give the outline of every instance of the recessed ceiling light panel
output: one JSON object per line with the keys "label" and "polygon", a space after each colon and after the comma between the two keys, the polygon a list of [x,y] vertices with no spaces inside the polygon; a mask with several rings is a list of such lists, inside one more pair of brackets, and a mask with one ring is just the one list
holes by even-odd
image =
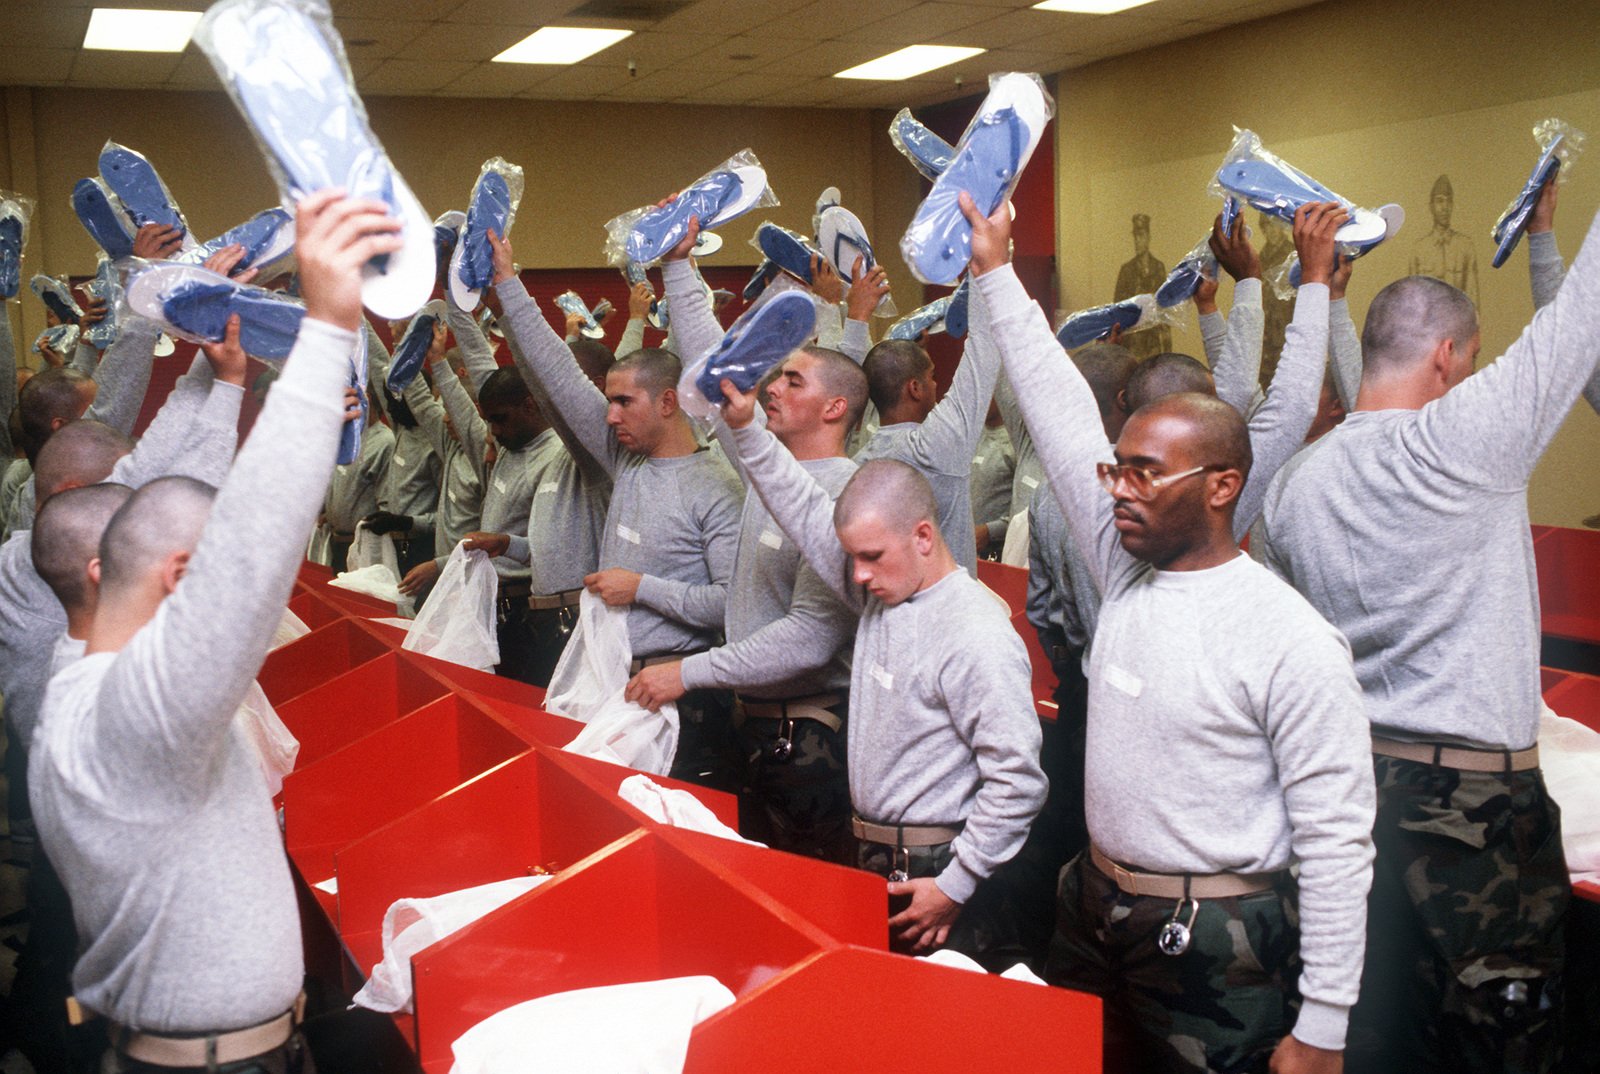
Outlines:
{"label": "recessed ceiling light panel", "polygon": [[1042,0],[1032,6],[1036,9],[1062,12],[1092,14],[1110,14],[1149,4],[1153,0]]}
{"label": "recessed ceiling light panel", "polygon": [[611,46],[632,35],[633,31],[612,29],[557,27],[543,27],[492,58],[492,62],[534,64],[575,64]]}
{"label": "recessed ceiling light panel", "polygon": [[913,45],[837,73],[834,77],[841,78],[879,80],[899,80],[913,77],[960,61],[982,53],[986,49],[970,47],[926,45]]}
{"label": "recessed ceiling light panel", "polygon": [[203,13],[186,11],[93,8],[82,48],[87,49],[178,53],[185,49]]}

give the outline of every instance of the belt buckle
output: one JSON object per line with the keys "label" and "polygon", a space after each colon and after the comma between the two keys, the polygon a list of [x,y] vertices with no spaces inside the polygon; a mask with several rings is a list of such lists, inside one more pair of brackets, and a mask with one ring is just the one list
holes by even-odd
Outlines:
{"label": "belt buckle", "polygon": [[1112,867],[1112,879],[1128,893],[1136,896],[1141,895],[1136,875],[1122,866],[1114,860],[1107,858]]}

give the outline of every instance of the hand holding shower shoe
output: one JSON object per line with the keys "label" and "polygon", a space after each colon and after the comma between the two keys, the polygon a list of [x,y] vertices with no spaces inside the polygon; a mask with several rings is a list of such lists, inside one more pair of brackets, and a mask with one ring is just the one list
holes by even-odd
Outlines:
{"label": "hand holding shower shoe", "polygon": [[75,324],[82,315],[82,311],[72,296],[70,288],[60,280],[44,274],[35,274],[30,281],[30,288],[37,298],[64,324]]}
{"label": "hand holding shower shoe", "polygon": [[813,256],[820,256],[821,252],[797,233],[767,221],[758,228],[755,243],[767,261],[800,280],[809,284],[812,280],[811,265]]}
{"label": "hand holding shower shoe", "polygon": [[433,220],[436,273],[442,276],[447,270],[458,242],[462,225],[466,222],[466,213],[458,210],[449,210]]}
{"label": "hand holding shower shoe", "polygon": [[413,313],[427,298],[435,282],[433,235],[427,216],[373,134],[345,62],[342,45],[323,0],[221,0],[208,10],[193,35],[260,143],[286,209],[316,190],[340,186],[352,197],[381,200],[401,223],[402,249],[373,258],[364,269],[363,304],[384,319],[400,319]]}
{"label": "hand holding shower shoe", "polygon": [[953,338],[963,338],[967,335],[970,285],[971,276],[966,276],[950,296],[951,301],[944,318],[944,331]]}
{"label": "hand holding shower shoe", "polygon": [[605,251],[609,263],[620,267],[630,260],[649,266],[660,259],[686,236],[690,217],[696,217],[703,232],[758,207],[779,204],[767,183],[766,173],[753,153],[747,149],[736,154],[686,188],[665,205],[639,207],[607,221]]}
{"label": "hand holding shower shoe", "polygon": [[935,334],[946,330],[948,311],[954,298],[954,294],[944,296],[909,313],[892,324],[886,334],[886,338],[909,341],[916,341],[924,332]]}
{"label": "hand holding shower shoe", "polygon": [[805,342],[815,331],[816,305],[809,296],[799,292],[788,292],[777,296],[741,317],[729,330],[722,341],[705,356],[703,369],[693,382],[705,400],[720,404],[724,399],[720,384],[721,379],[729,379],[742,393],[752,390],[765,374]]}
{"label": "hand holding shower shoe", "polygon": [[1492,259],[1492,267],[1500,267],[1509,257],[1525,233],[1535,206],[1546,182],[1557,181],[1556,176],[1582,139],[1581,133],[1572,132],[1576,137],[1570,135],[1565,125],[1561,123],[1559,131],[1545,141],[1543,149],[1522,189],[1497,221],[1492,231],[1492,238],[1496,245],[1496,251]]}
{"label": "hand holding shower shoe", "polygon": [[109,140],[103,148],[98,161],[100,176],[115,195],[136,229],[151,223],[178,229],[182,233],[185,248],[194,245],[187,223],[166,186],[148,159],[138,152]]}
{"label": "hand holding shower shoe", "polygon": [[263,360],[282,361],[290,353],[306,311],[303,303],[263,288],[240,284],[202,267],[169,261],[153,262],[135,260],[130,267],[126,287],[126,302],[131,312],[163,325],[171,334],[195,342],[220,342],[224,338],[228,316],[237,313],[241,321],[240,344],[247,353]]}
{"label": "hand holding shower shoe", "polygon": [[450,300],[460,309],[469,311],[476,308],[483,290],[493,282],[493,249],[486,233],[491,230],[502,239],[507,238],[514,223],[524,184],[523,169],[495,156],[484,163],[475,182],[465,220],[455,249],[452,254],[448,279]]}
{"label": "hand holding shower shoe", "polygon": [[1255,208],[1291,223],[1297,210],[1308,202],[1335,201],[1349,210],[1350,218],[1335,235],[1339,243],[1371,246],[1391,234],[1389,222],[1382,213],[1361,208],[1262,147],[1259,138],[1250,130],[1241,130],[1237,135],[1215,177],[1214,191],[1240,198]]}
{"label": "hand holding shower shoe", "polygon": [[117,339],[119,322],[118,311],[122,290],[116,264],[112,259],[102,254],[99,258],[96,277],[85,286],[85,291],[90,297],[106,302],[106,314],[101,320],[90,327],[84,336],[91,345],[102,351]]}
{"label": "hand holding shower shoe", "polygon": [[0,300],[14,297],[20,288],[20,264],[25,243],[28,215],[26,207],[18,201],[7,198],[0,201]]}
{"label": "hand holding shower shoe", "polygon": [[1053,114],[1053,105],[1038,76],[1012,73],[991,76],[989,93],[958,144],[954,157],[919,207],[901,243],[902,252],[915,277],[927,284],[952,284],[966,268],[971,256],[971,228],[959,205],[959,194],[966,192],[985,216],[995,211],[1011,194]]}
{"label": "hand holding shower shoe", "polygon": [[76,214],[86,230],[109,256],[118,259],[130,256],[133,250],[133,240],[137,230],[114,195],[99,177],[80,179],[74,188],[71,200]]}
{"label": "hand holding shower shoe", "polygon": [[936,180],[949,166],[955,154],[954,148],[914,118],[908,108],[902,108],[893,119],[890,129],[891,140],[895,146],[925,178],[931,181]]}
{"label": "hand holding shower shoe", "polygon": [[1151,295],[1141,295],[1125,301],[1094,307],[1075,313],[1068,317],[1057,331],[1057,338],[1063,347],[1069,350],[1106,337],[1119,325],[1125,332],[1134,330],[1145,316],[1147,303],[1152,308],[1155,304]]}
{"label": "hand holding shower shoe", "polygon": [[405,390],[420,371],[432,344],[434,327],[446,315],[444,300],[433,300],[424,306],[412,319],[395,348],[386,381],[387,390],[397,395]]}
{"label": "hand holding shower shoe", "polygon": [[[869,272],[878,264],[863,224],[851,211],[840,206],[831,206],[821,213],[817,237],[818,247],[843,281],[854,283],[854,265],[858,259],[863,261],[863,272]],[[886,293],[880,300],[874,310],[874,315],[882,317],[896,316],[898,312],[891,295]]]}
{"label": "hand holding shower shoe", "polygon": [[569,290],[557,296],[554,301],[557,307],[565,313],[579,316],[583,322],[579,330],[583,337],[593,339],[603,338],[604,330],[597,322],[593,313],[576,292]]}
{"label": "hand holding shower shoe", "polygon": [[293,252],[295,239],[294,216],[285,210],[274,206],[261,212],[217,237],[181,253],[173,260],[200,265],[223,248],[236,244],[244,247],[245,254],[233,271],[234,276],[252,268],[266,269],[283,260]]}

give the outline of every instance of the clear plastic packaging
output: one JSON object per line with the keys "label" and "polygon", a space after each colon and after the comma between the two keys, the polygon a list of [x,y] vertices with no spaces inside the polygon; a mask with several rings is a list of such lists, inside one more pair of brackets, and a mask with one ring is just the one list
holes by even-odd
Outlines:
{"label": "clear plastic packaging", "polygon": [[76,347],[79,336],[79,328],[73,324],[59,324],[46,329],[35,341],[33,348],[34,353],[42,353],[43,348],[47,347],[58,356],[64,360],[70,359]]}
{"label": "clear plastic packaging", "polygon": [[492,230],[504,240],[510,233],[524,188],[524,173],[521,167],[496,156],[484,162],[474,183],[465,220],[450,260],[449,285],[451,300],[458,308],[469,311],[476,308],[481,292],[491,284],[493,276],[493,249],[486,233]]}
{"label": "clear plastic packaging", "polygon": [[432,223],[372,132],[325,0],[222,0],[210,7],[196,29],[194,39],[216,70],[220,81],[251,128],[277,186],[283,206],[290,210],[308,194],[329,187],[342,187],[350,196],[380,199],[402,223],[402,249],[372,259],[364,269],[363,303],[380,317],[393,320],[409,316],[426,301],[437,277]]}
{"label": "clear plastic packaging", "polygon": [[293,214],[279,206],[264,210],[214,238],[182,252],[172,259],[185,263],[201,264],[229,245],[242,245],[246,252],[231,275],[239,275],[252,268],[257,270],[257,280],[269,280],[292,270],[295,239],[295,227]]}
{"label": "clear plastic packaging", "polygon": [[924,333],[935,334],[945,331],[945,319],[947,311],[952,301],[953,295],[945,295],[909,313],[892,324],[886,334],[886,338],[900,340],[917,341]]}
{"label": "clear plastic packaging", "polygon": [[[842,206],[831,206],[820,214],[817,236],[817,246],[847,285],[855,283],[854,269],[857,261],[862,262],[864,274],[871,271],[878,263],[864,226],[856,215]],[[885,293],[874,308],[873,317],[896,317],[899,312],[891,294]]]}
{"label": "clear plastic packaging", "polygon": [[1491,266],[1498,268],[1509,258],[1524,234],[1545,183],[1551,179],[1558,184],[1564,182],[1571,167],[1580,156],[1586,135],[1560,119],[1549,118],[1535,125],[1532,132],[1541,152],[1525,184],[1498,219],[1491,232],[1491,239],[1497,245]]}
{"label": "clear plastic packaging", "polygon": [[1214,280],[1217,275],[1218,263],[1210,247],[1210,237],[1206,236],[1188,252],[1171,271],[1166,280],[1155,293],[1156,302],[1162,309],[1177,306],[1191,299],[1202,279]]}
{"label": "clear plastic packaging", "polygon": [[195,245],[188,223],[171,192],[148,159],[141,153],[108,139],[98,158],[100,176],[129,218],[136,232],[148,223],[181,230],[185,250]]}
{"label": "clear plastic packaging", "polygon": [[894,116],[889,129],[890,137],[896,149],[910,161],[920,174],[930,181],[936,180],[948,167],[955,154],[955,149],[913,117],[909,108],[903,108]]}
{"label": "clear plastic packaging", "polygon": [[[366,360],[366,342],[361,333],[357,333],[355,344],[349,357],[349,386],[356,390],[359,403],[359,416],[343,424],[336,461],[338,465],[349,465],[357,461],[360,455],[365,428],[371,420],[371,403],[367,388],[368,364]],[[397,609],[410,602],[408,598],[396,596]]]}
{"label": "clear plastic packaging", "polygon": [[1183,304],[1162,308],[1152,294],[1140,294],[1126,300],[1089,308],[1067,316],[1056,329],[1056,337],[1063,347],[1070,350],[1108,337],[1120,325],[1123,335],[1164,325],[1177,326],[1183,323]]}
{"label": "clear plastic packaging", "polygon": [[759,207],[777,206],[780,201],[767,183],[767,173],[749,148],[740,151],[681,191],[667,206],[643,206],[614,217],[604,225],[607,237],[603,249],[608,263],[621,268],[631,259],[647,267],[656,263],[686,235],[690,216],[698,216],[701,230],[713,228]]}
{"label": "clear plastic packaging", "polygon": [[74,186],[71,197],[71,204],[80,222],[88,233],[107,254],[114,258],[123,258],[132,255],[136,228],[115,194],[99,175],[79,180]]}
{"label": "clear plastic packaging", "polygon": [[396,395],[401,394],[421,370],[433,341],[434,328],[445,316],[445,306],[443,300],[433,300],[423,307],[410,322],[395,347],[386,379],[387,390]]}
{"label": "clear plastic packaging", "polygon": [[583,322],[579,329],[580,334],[585,338],[594,339],[604,338],[604,331],[587,305],[576,292],[569,290],[555,297],[555,304],[563,313],[579,316]]}
{"label": "clear plastic packaging", "polygon": [[131,314],[156,322],[170,335],[196,343],[222,342],[229,314],[238,313],[241,319],[240,344],[247,353],[265,361],[279,362],[288,357],[305,314],[304,303],[285,294],[250,285],[244,285],[199,266],[167,261],[154,262],[129,258],[122,297],[116,314],[120,320]]}
{"label": "clear plastic packaging", "polygon": [[811,283],[811,260],[813,256],[822,257],[820,250],[809,240],[800,234],[767,220],[757,228],[749,243],[764,259],[795,278],[807,284]]}
{"label": "clear plastic packaging", "polygon": [[971,257],[971,228],[957,201],[962,191],[972,195],[980,212],[990,214],[1010,197],[1054,113],[1054,103],[1038,74],[1007,73],[991,75],[988,95],[957,144],[955,155],[921,204],[901,242],[902,252],[914,275],[923,283],[949,285],[964,272]]}
{"label": "clear plastic packaging", "polygon": [[88,342],[98,350],[104,351],[117,337],[119,320],[118,311],[122,297],[122,288],[115,262],[102,253],[99,258],[96,276],[83,287],[87,296],[106,303],[106,315],[102,320],[89,327],[85,336]]}
{"label": "clear plastic packaging", "polygon": [[30,289],[33,293],[60,322],[75,324],[82,314],[82,310],[73,297],[71,287],[62,280],[39,272],[30,279]]}
{"label": "clear plastic packaging", "polygon": [[[792,292],[781,294],[742,315],[728,330],[719,345],[691,365],[691,371],[697,371],[693,383],[701,398],[712,404],[721,404],[725,399],[719,383],[726,378],[742,393],[753,390],[770,369],[783,361],[815,333],[816,305],[809,295]],[[680,397],[684,394],[680,380]]]}
{"label": "clear plastic packaging", "polygon": [[36,204],[32,199],[10,191],[0,190],[0,299],[9,299],[16,296],[20,288],[22,258],[26,247],[28,235]]}
{"label": "clear plastic packaging", "polygon": [[1308,202],[1336,201],[1350,213],[1350,220],[1337,231],[1336,239],[1342,245],[1369,249],[1393,235],[1399,224],[1390,224],[1394,213],[1362,208],[1265,149],[1257,135],[1248,129],[1236,130],[1235,138],[1208,188],[1219,198],[1235,197],[1262,211],[1292,224],[1296,211]]}

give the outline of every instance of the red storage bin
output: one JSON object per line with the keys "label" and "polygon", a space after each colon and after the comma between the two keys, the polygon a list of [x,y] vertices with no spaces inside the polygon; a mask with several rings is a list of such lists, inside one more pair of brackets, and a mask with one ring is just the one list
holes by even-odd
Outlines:
{"label": "red storage bin", "polygon": [[[636,770],[593,758],[557,750],[549,752],[552,760],[570,769],[600,792],[621,804],[637,817],[641,823],[653,823],[616,795],[622,781],[640,773]],[[652,781],[665,788],[683,790],[692,794],[725,824],[737,830],[737,800],[730,794],[664,776],[647,774]]]}
{"label": "red storage bin", "polygon": [[1536,535],[1534,544],[1543,634],[1600,646],[1600,532],[1556,527]]}
{"label": "red storage bin", "polygon": [[[500,1010],[536,997],[577,989],[690,975],[713,975],[738,996],[745,995],[826,946],[826,937],[808,924],[774,909],[749,885],[716,872],[676,844],[642,830],[609,847],[532,892],[427,949],[413,959],[418,1057],[426,1071],[448,1071],[451,1045],[463,1032]],[[834,994],[823,1011],[843,1011],[843,994]],[[753,1049],[725,1070],[747,1069]],[[788,1008],[791,1029],[799,1008]]]}
{"label": "red storage bin", "polygon": [[1546,704],[1558,715],[1578,721],[1600,733],[1600,677],[1574,672],[1562,672],[1560,681],[1545,688],[1544,697]]}
{"label": "red storage bin", "polygon": [[887,1066],[929,1074],[969,1074],[976,1069],[1090,1074],[1102,1070],[1102,1014],[1098,997],[929,964],[911,958],[856,948],[840,948],[818,955],[699,1025],[692,1035],[685,1074],[714,1074],[757,1067],[769,1074],[828,1074]]}
{"label": "red storage bin", "polygon": [[307,881],[315,885],[334,874],[334,852],[526,750],[526,744],[497,721],[457,697],[447,695],[322,758],[300,767],[285,780],[283,799],[286,847]]}
{"label": "red storage bin", "polygon": [[302,588],[288,601],[288,609],[313,630],[332,622],[342,617],[343,613],[310,591]]}
{"label": "red storage bin", "polygon": [[979,560],[977,566],[977,578],[1007,602],[1012,618],[1025,613],[1028,581],[1028,570],[986,560]]}
{"label": "red storage bin", "polygon": [[[391,650],[280,704],[273,698],[279,717],[300,742],[298,765],[302,768],[446,694],[448,687]],[[312,640],[316,633],[284,648],[283,652]],[[359,627],[343,622],[359,632]]]}
{"label": "red storage bin", "polygon": [[258,682],[274,707],[281,707],[296,697],[391,651],[390,647],[352,620],[336,617],[302,637],[269,653],[257,677]]}

